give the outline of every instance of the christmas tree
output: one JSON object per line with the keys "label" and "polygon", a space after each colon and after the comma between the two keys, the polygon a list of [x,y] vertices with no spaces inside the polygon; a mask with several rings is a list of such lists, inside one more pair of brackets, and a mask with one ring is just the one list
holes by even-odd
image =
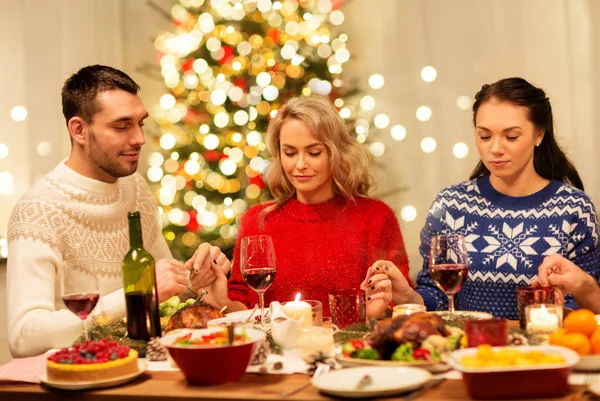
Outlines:
{"label": "christmas tree", "polygon": [[[170,10],[175,26],[174,31],[161,34],[154,43],[160,54],[161,73],[170,93],[163,95],[154,113],[161,130],[158,140],[161,150],[151,154],[147,178],[153,183],[164,220],[164,234],[176,258],[187,259],[201,242],[210,242],[224,250],[231,249],[236,241],[238,219],[250,205],[270,199],[263,180],[263,174],[268,165],[269,156],[266,151],[265,131],[269,121],[286,101],[293,96],[317,94],[329,97],[338,108],[359,141],[366,142],[370,123],[359,116],[358,109],[347,104],[345,99],[353,93],[341,79],[342,67],[351,57],[347,47],[347,36],[338,29],[345,17],[340,8],[343,0],[181,0]],[[367,96],[360,101],[363,109],[372,111],[374,100]],[[379,142],[372,152],[383,152]]]}

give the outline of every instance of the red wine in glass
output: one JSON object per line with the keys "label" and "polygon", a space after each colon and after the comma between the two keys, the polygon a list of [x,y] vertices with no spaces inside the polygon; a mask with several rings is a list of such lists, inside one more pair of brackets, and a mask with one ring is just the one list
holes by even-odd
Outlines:
{"label": "red wine in glass", "polygon": [[430,257],[429,264],[431,277],[438,287],[445,292],[448,298],[448,306],[451,313],[455,312],[454,303],[454,295],[460,290],[468,275],[469,269],[468,256],[465,239],[461,234],[450,233],[450,234],[435,235],[431,239]]}
{"label": "red wine in glass", "polygon": [[62,297],[63,301],[67,307],[71,312],[75,314],[83,320],[85,320],[98,303],[99,297],[99,293],[79,293],[75,294],[67,294]]}
{"label": "red wine in glass", "polygon": [[257,291],[265,291],[270,287],[274,280],[276,275],[276,269],[272,268],[256,268],[254,269],[249,269],[242,273],[243,278],[246,283],[252,288]]}
{"label": "red wine in glass", "polygon": [[99,290],[98,280],[96,276],[75,269],[65,270],[62,282],[62,298],[65,305],[69,310],[80,318],[82,322],[83,337],[87,340],[88,336],[86,325],[86,320],[98,303],[100,295]]}
{"label": "red wine in glass", "polygon": [[257,235],[242,238],[241,242],[240,259],[240,267],[243,279],[259,295],[259,304],[261,311],[261,324],[263,328],[265,327],[264,298],[264,292],[270,287],[274,280],[276,275],[276,261],[273,243],[271,237],[267,235]]}
{"label": "red wine in glass", "polygon": [[440,289],[446,293],[451,293],[453,294],[459,291],[468,275],[469,268],[468,265],[462,264],[440,264],[430,270],[432,278]]}

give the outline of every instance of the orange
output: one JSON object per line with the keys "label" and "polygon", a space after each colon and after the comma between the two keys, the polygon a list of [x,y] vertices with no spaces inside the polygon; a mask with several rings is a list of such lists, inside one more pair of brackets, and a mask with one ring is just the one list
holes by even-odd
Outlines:
{"label": "orange", "polygon": [[558,346],[562,345],[562,341],[567,332],[565,328],[562,328],[557,330],[552,333],[549,339],[549,344],[554,345],[558,345]]}
{"label": "orange", "polygon": [[592,311],[585,309],[581,309],[569,313],[564,320],[564,326],[567,330],[568,333],[579,333],[589,337],[596,330],[597,326],[597,322],[594,314]]}
{"label": "orange", "polygon": [[590,340],[592,348],[592,353],[595,354],[600,354],[600,326],[598,326],[590,338]]}
{"label": "orange", "polygon": [[569,348],[575,351],[580,355],[586,355],[590,354],[592,348],[590,341],[587,336],[580,333],[566,333],[562,338],[562,346]]}

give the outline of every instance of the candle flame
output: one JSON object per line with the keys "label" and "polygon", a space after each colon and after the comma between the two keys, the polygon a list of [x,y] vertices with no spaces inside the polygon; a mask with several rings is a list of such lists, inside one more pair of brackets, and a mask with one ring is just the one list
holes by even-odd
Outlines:
{"label": "candle flame", "polygon": [[298,302],[299,301],[301,297],[301,293],[297,293],[295,297],[295,302]]}
{"label": "candle flame", "polygon": [[547,308],[542,303],[540,310],[540,317],[543,318],[547,318],[549,315]]}

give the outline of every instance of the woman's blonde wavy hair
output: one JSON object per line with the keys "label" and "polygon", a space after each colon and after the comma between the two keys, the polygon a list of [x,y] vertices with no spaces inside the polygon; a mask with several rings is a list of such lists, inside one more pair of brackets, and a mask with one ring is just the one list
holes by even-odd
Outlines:
{"label": "woman's blonde wavy hair", "polygon": [[266,181],[275,200],[275,204],[263,210],[260,219],[262,227],[267,214],[280,207],[294,195],[296,191],[288,179],[282,165],[280,147],[280,134],[281,128],[287,119],[296,119],[308,126],[318,141],[322,143],[327,149],[335,194],[352,200],[356,197],[367,197],[373,185],[369,169],[369,159],[363,148],[351,136],[345,124],[338,111],[329,100],[321,96],[313,96],[305,97],[296,97],[289,100],[271,121],[267,130],[267,147],[273,158],[266,173]]}

